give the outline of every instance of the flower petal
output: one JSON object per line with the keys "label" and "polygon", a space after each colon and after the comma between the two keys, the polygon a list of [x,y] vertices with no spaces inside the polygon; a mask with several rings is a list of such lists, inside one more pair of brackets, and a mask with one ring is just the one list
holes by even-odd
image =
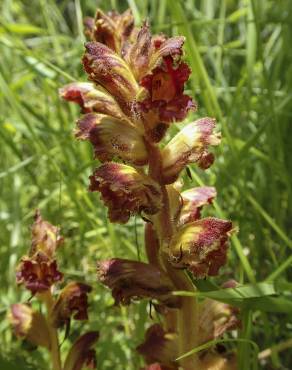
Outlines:
{"label": "flower petal", "polygon": [[191,123],[182,129],[166,146],[162,151],[163,165],[163,173],[164,181],[166,184],[174,182],[178,177],[180,172],[187,164],[196,162],[200,165],[204,164],[205,169],[207,163],[206,159],[209,155],[207,149],[209,145],[218,145],[220,142],[220,134],[213,133],[215,125],[215,120],[210,118],[203,118]]}
{"label": "flower petal", "polygon": [[206,218],[184,225],[174,236],[170,243],[169,249],[170,253],[170,260],[174,267],[181,268],[187,268],[193,273],[196,278],[203,278],[207,276],[213,276],[218,274],[220,267],[224,265],[226,261],[227,245],[228,236],[229,236],[232,229],[232,222],[214,218]]}
{"label": "flower petal", "polygon": [[145,335],[145,340],[142,344],[137,347],[137,351],[144,356],[146,363],[150,363],[157,362],[163,365],[172,367],[174,364],[174,362],[178,355],[178,345],[177,334],[170,332],[166,332],[160,324],[155,324],[148,328]]}
{"label": "flower petal", "polygon": [[143,137],[134,127],[118,119],[109,116],[94,114],[96,113],[88,113],[78,120],[77,125],[79,130],[76,133],[76,137],[80,139],[87,139],[90,141],[94,148],[95,157],[97,158],[102,162],[111,160],[116,157],[139,166],[147,164],[148,160],[148,155]]}
{"label": "flower petal", "polygon": [[63,239],[59,233],[59,229],[48,222],[42,219],[41,215],[39,210],[36,210],[34,217],[35,221],[32,227],[32,241],[31,248],[29,254],[31,256],[40,251],[46,255],[47,257],[52,258],[55,256],[56,249],[63,243]]}
{"label": "flower petal", "polygon": [[106,90],[100,87],[95,87],[93,83],[81,82],[76,82],[63,86],[59,91],[59,95],[65,100],[79,104],[81,108],[83,113],[95,112],[105,114],[107,114],[120,119],[127,120],[127,119],[121,110],[119,106],[112,96],[106,92]]}
{"label": "flower petal", "polygon": [[200,218],[201,209],[203,206],[212,202],[216,195],[216,189],[213,187],[202,186],[204,187],[195,187],[181,193],[182,200],[183,204],[181,209],[180,214],[179,224],[182,225],[196,220]]}
{"label": "flower petal", "polygon": [[132,109],[132,104],[137,94],[139,88],[134,76],[125,61],[112,50],[106,46],[98,42],[89,42],[85,44],[86,50],[83,59],[83,63],[85,70],[88,74],[90,79],[98,85],[103,86],[108,92],[114,96],[123,110],[130,113]]}
{"label": "flower petal", "polygon": [[94,349],[92,349],[99,337],[99,333],[96,331],[88,332],[77,339],[73,344],[66,358],[63,369],[66,370],[81,370],[85,364],[86,365],[94,363]]}
{"label": "flower petal", "polygon": [[32,292],[32,294],[40,293],[44,292],[50,288],[53,284],[62,280],[63,275],[57,268],[57,264],[56,260],[48,258],[48,256],[40,251],[29,257],[23,257],[18,265],[16,275],[16,279],[18,284],[24,284],[26,288]]}
{"label": "flower petal", "polygon": [[130,304],[131,300],[139,298],[154,298],[171,307],[178,307],[178,299],[171,295],[171,291],[176,289],[175,288],[164,272],[157,267],[153,265],[141,262],[115,258],[109,260],[98,262],[97,266],[98,272],[98,277],[101,282],[112,290],[112,294],[116,304],[122,304],[126,305]]}
{"label": "flower petal", "polygon": [[88,311],[88,305],[87,294],[93,289],[88,285],[83,283],[71,282],[66,285],[61,292],[53,308],[51,318],[54,326],[57,328],[61,327],[66,324],[70,321],[71,315],[76,320],[87,320],[88,318],[87,309]]}
{"label": "flower petal", "polygon": [[33,344],[39,346],[45,347],[50,350],[50,338],[49,331],[46,319],[40,312],[34,311],[29,305],[17,303],[12,305],[8,314],[8,318],[14,330],[16,336],[25,338]]}
{"label": "flower petal", "polygon": [[145,214],[152,215],[156,213],[160,210],[162,202],[162,196],[158,184],[149,177],[138,171],[132,167],[126,165],[115,163],[107,163],[96,169],[90,179],[89,191],[100,191],[104,202],[109,209],[109,217],[112,222],[126,223],[129,219],[131,215],[144,213]]}

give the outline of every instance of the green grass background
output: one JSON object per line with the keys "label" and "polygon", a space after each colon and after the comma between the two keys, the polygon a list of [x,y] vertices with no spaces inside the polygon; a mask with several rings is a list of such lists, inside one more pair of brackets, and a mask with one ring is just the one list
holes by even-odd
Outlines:
{"label": "green grass background", "polygon": [[[279,300],[271,312],[266,302],[259,308],[242,310],[242,328],[240,338],[255,341],[260,351],[287,343],[292,334],[291,311],[286,304],[291,297],[292,199],[292,2],[288,0],[123,0],[119,1],[69,0],[2,0],[0,24],[0,277],[0,317],[1,369],[48,369],[45,353],[31,350],[13,338],[5,316],[10,303],[26,300],[29,296],[15,285],[15,266],[30,244],[30,227],[35,208],[40,208],[45,218],[62,228],[65,244],[60,253],[60,267],[69,279],[77,279],[91,283],[94,289],[91,299],[90,324],[73,324],[70,339],[74,339],[78,332],[91,328],[100,330],[101,338],[96,348],[99,369],[138,369],[142,364],[133,349],[143,340],[144,327],[151,322],[146,301],[122,309],[114,308],[110,293],[96,281],[95,264],[97,260],[115,256],[137,259],[137,249],[144,259],[142,221],[133,219],[127,226],[110,225],[106,217],[106,211],[96,194],[88,194],[87,189],[89,172],[98,164],[92,160],[90,144],[77,142],[72,133],[75,121],[79,114],[78,108],[60,101],[57,89],[64,84],[77,80],[87,80],[79,60],[83,52],[82,18],[86,15],[94,15],[97,5],[105,10],[114,9],[121,11],[130,6],[138,24],[148,17],[154,33],[182,34],[187,37],[185,57],[193,71],[187,90],[199,103],[198,113],[188,116],[187,122],[194,118],[209,115],[217,118],[223,135],[222,145],[216,151],[217,159],[212,168],[203,172],[192,166],[193,181],[185,177],[186,187],[203,183],[216,186],[219,195],[215,204],[207,210],[208,214],[229,218],[239,227],[239,233],[232,239],[228,264],[222,271],[217,283],[233,278],[242,283],[253,283],[267,280],[275,282]],[[278,354],[275,350],[269,359],[258,364],[263,369],[292,369],[292,353],[288,349]],[[233,342],[226,345],[239,350],[240,370],[252,369],[253,348],[246,342]],[[175,133],[180,125],[173,125],[171,133]],[[68,348],[68,339],[61,348]]]}

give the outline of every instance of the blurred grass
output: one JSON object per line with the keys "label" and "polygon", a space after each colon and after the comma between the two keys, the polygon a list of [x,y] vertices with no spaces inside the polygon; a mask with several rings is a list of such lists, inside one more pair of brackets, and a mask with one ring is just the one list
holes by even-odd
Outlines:
{"label": "blurred grass", "polygon": [[[138,247],[143,258],[142,222],[138,219],[123,227],[108,224],[106,212],[98,197],[87,192],[88,175],[95,165],[89,145],[75,141],[72,132],[79,109],[59,100],[57,91],[60,86],[73,80],[86,80],[79,60],[83,51],[82,18],[95,12],[96,0],[48,0],[3,0],[1,4],[0,33],[0,143],[0,222],[1,314],[0,337],[4,367],[20,369],[15,357],[23,359],[23,368],[41,368],[34,365],[38,357],[43,358],[43,369],[46,369],[45,358],[35,352],[28,353],[12,337],[5,316],[8,304],[28,298],[15,286],[14,270],[20,256],[25,253],[29,245],[29,227],[35,207],[39,207],[48,220],[61,226],[66,242],[62,252],[62,269],[69,277],[82,279],[94,285],[90,323],[101,332],[101,339],[97,347],[99,369],[138,369],[141,363],[133,348],[143,339],[144,321],[151,322],[145,301],[121,310],[112,307],[113,302],[108,292],[95,281],[95,260],[114,256],[136,258]],[[130,5],[138,23],[148,17],[154,32],[187,35],[186,57],[192,68],[192,78],[188,88],[199,104],[198,116],[211,115],[218,119],[223,135],[223,142],[217,152],[217,160],[212,168],[205,172],[192,168],[193,180],[186,179],[186,186],[203,183],[217,186],[218,196],[216,203],[208,209],[209,214],[230,218],[239,226],[239,233],[232,241],[229,263],[216,283],[233,278],[243,283],[275,280],[280,296],[291,300],[292,197],[292,136],[291,132],[292,102],[292,2],[285,0],[217,0],[148,0],[108,1],[102,0],[97,3],[104,10],[113,8],[121,11]],[[239,349],[240,369],[252,369],[253,348],[247,342],[253,340],[261,350],[276,346],[292,336],[291,313],[283,311],[268,313],[264,307],[242,310],[243,328],[239,340],[232,344]],[[291,351],[287,350],[261,363],[260,369],[290,369],[292,361]],[[72,338],[81,325],[72,328]]]}

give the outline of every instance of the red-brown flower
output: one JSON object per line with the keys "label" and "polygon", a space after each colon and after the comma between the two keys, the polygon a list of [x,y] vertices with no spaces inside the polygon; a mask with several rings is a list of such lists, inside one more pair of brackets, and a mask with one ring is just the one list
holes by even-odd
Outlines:
{"label": "red-brown flower", "polygon": [[139,166],[147,164],[148,160],[148,155],[142,134],[129,123],[110,116],[93,113],[88,113],[77,121],[78,129],[76,133],[77,138],[90,141],[94,148],[95,157],[99,159],[102,162],[111,160],[115,157],[119,158],[125,161]]}
{"label": "red-brown flower", "polygon": [[146,331],[144,344],[143,343],[137,347],[137,351],[144,356],[146,363],[150,364],[157,362],[162,365],[166,366],[170,369],[177,369],[177,365],[174,361],[178,355],[178,347],[177,334],[171,332],[167,332],[158,324],[154,324]]}
{"label": "red-brown flower", "polygon": [[171,295],[171,291],[175,289],[175,288],[165,273],[153,265],[141,262],[115,258],[109,260],[98,262],[98,277],[100,281],[111,289],[116,304],[120,304],[129,305],[132,299],[147,298],[154,298],[171,307],[178,307],[178,299]]}
{"label": "red-brown flower", "polygon": [[52,315],[52,321],[54,326],[58,328],[68,323],[71,317],[76,320],[87,320],[88,318],[87,309],[88,311],[88,300],[87,295],[92,289],[89,285],[82,283],[72,282],[67,284],[60,294],[53,308]]}
{"label": "red-brown flower", "polygon": [[96,169],[90,179],[89,191],[100,191],[104,202],[109,209],[109,217],[112,222],[125,223],[129,220],[130,216],[136,214],[141,214],[152,215],[158,212],[161,207],[161,193],[158,184],[149,177],[138,171],[132,167],[126,165],[115,163],[107,163]]}
{"label": "red-brown flower", "polygon": [[214,131],[216,120],[207,117],[198,120],[189,124],[185,127],[166,145],[162,151],[163,167],[163,175],[164,183],[169,184],[174,182],[178,177],[182,169],[187,165],[191,163],[197,163],[199,167],[208,168],[213,162],[214,158],[213,154],[208,152],[208,147],[211,145],[218,145],[220,142],[220,134],[212,132]]}
{"label": "red-brown flower", "polygon": [[174,235],[169,245],[170,259],[173,266],[179,268],[187,268],[193,273],[196,278],[203,278],[207,276],[212,276],[217,275],[220,268],[222,266],[226,263],[227,246],[228,236],[230,235],[232,228],[232,222],[215,218],[205,218],[185,225]]}
{"label": "red-brown flower", "polygon": [[47,291],[54,284],[62,280],[63,275],[58,269],[56,260],[48,258],[47,255],[40,251],[36,253],[31,257],[23,257],[20,262],[17,268],[16,279],[18,284],[24,284],[26,288],[32,292],[32,294],[41,293]]}

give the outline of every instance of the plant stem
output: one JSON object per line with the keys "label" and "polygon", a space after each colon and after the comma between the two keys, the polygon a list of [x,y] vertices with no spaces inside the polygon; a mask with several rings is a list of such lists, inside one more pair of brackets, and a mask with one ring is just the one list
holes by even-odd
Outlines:
{"label": "plant stem", "polygon": [[57,331],[52,325],[51,322],[51,314],[54,302],[52,295],[50,291],[49,291],[42,295],[42,298],[46,305],[47,311],[47,319],[50,337],[51,347],[51,348],[52,370],[62,370],[61,360],[60,356],[59,343]]}
{"label": "plant stem", "polygon": [[[172,236],[175,232],[175,227],[170,214],[169,198],[166,186],[161,182],[162,164],[161,152],[158,146],[152,145],[148,143],[149,160],[149,175],[160,184],[163,205],[160,212],[154,221],[154,226],[160,241],[160,250],[158,251],[162,257],[163,265],[172,281],[178,290],[195,291],[195,288],[185,272],[172,267],[163,251],[168,248],[168,244]],[[198,307],[196,298],[192,297],[181,297],[181,307],[178,311],[176,320],[171,319],[168,324],[173,325],[176,321],[176,329],[179,339],[179,351],[181,355],[189,351],[198,345]],[[185,370],[200,369],[197,353],[193,355],[182,359],[180,365]],[[158,255],[156,260],[159,260]]]}

